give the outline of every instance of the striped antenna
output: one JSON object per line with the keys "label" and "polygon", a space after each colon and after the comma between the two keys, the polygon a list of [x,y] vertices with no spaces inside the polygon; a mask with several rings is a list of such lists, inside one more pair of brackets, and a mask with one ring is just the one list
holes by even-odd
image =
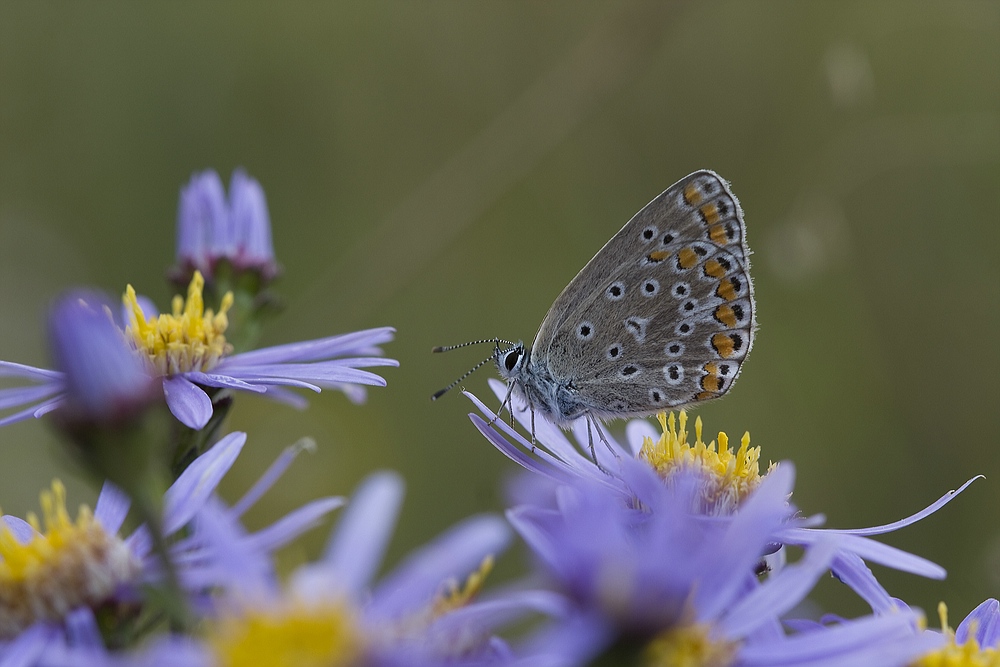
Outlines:
{"label": "striped antenna", "polygon": [[[466,342],[466,343],[448,346],[437,346],[431,349],[433,353],[441,353],[473,345],[487,343],[493,343],[499,346],[500,342],[506,344],[513,348],[516,344],[507,340],[496,338]],[[477,370],[494,358],[493,353],[490,356],[478,363],[456,380],[444,388],[434,393],[431,398],[432,402],[436,400],[459,384]]]}

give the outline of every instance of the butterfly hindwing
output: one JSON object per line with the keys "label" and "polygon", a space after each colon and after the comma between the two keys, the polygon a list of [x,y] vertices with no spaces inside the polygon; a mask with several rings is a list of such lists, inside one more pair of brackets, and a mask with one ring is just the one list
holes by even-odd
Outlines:
{"label": "butterfly hindwing", "polygon": [[639,211],[575,277],[553,304],[542,323],[532,349],[533,363],[546,365],[553,378],[570,380],[595,417],[620,417],[651,413],[719,396],[729,390],[753,342],[755,311],[742,211],[724,181],[712,171],[698,171],[671,186]]}

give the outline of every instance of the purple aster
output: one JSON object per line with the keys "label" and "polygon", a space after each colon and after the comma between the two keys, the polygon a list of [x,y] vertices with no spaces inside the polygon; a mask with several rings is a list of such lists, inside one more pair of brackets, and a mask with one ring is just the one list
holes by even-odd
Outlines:
{"label": "purple aster", "polygon": [[[162,570],[147,529],[142,525],[125,540],[117,536],[130,508],[127,496],[108,482],[103,487],[93,514],[84,506],[74,522],[65,508],[65,489],[56,481],[51,492],[43,493],[45,532],[33,517],[30,522],[3,515],[0,523],[0,664],[36,665],[48,663],[42,657],[50,648],[73,644],[74,620],[109,601],[125,606],[142,604],[142,585],[159,583]],[[242,450],[247,435],[235,432],[221,439],[213,448],[193,462],[170,487],[163,498],[163,528],[166,537],[174,536],[169,551],[182,586],[197,604],[203,592],[232,583],[207,546],[209,540],[197,530],[200,516],[208,513],[234,523],[280,476],[303,447],[288,448],[235,507],[227,508],[214,495],[215,489]],[[299,508],[268,527],[251,534],[242,533],[232,547],[257,558],[265,558],[344,503],[342,498],[321,498]],[[178,531],[194,527],[185,535]]]}
{"label": "purple aster", "polygon": [[151,377],[145,361],[134,353],[119,327],[114,324],[108,302],[100,293],[91,291],[74,291],[57,300],[50,312],[48,320],[49,339],[57,371],[46,370],[0,360],[0,376],[24,378],[40,384],[0,390],[0,410],[30,405],[0,420],[3,425],[31,417],[39,417],[61,406],[64,418],[72,422],[107,423],[121,421],[135,415],[159,396],[159,388]]}
{"label": "purple aster", "polygon": [[934,633],[941,639],[939,645],[921,655],[917,660],[913,661],[911,667],[939,667],[954,666],[985,667],[995,665],[1000,661],[1000,602],[990,597],[979,605],[959,624],[958,629],[952,630],[948,622],[948,608],[943,602],[939,604],[938,609],[942,631]]}
{"label": "purple aster", "polygon": [[[562,484],[582,480],[605,487],[630,503],[638,493],[626,472],[638,462],[666,485],[673,475],[695,471],[703,481],[693,509],[699,513],[723,519],[732,515],[770,473],[761,476],[758,470],[759,448],[751,448],[748,434],[744,437],[738,450],[733,452],[724,433],[719,433],[719,442],[703,443],[700,418],[695,422],[695,444],[688,444],[685,413],[680,412],[679,426],[673,415],[661,419],[662,433],[657,433],[648,421],[632,420],[626,427],[626,446],[605,434],[603,443],[595,443],[595,450],[603,471],[589,458],[589,435],[583,419],[573,424],[574,441],[545,419],[535,418],[535,444],[531,443],[487,408],[471,394],[467,394],[487,420],[471,413],[472,422],[498,450],[535,475],[519,482],[514,501],[535,504],[550,502],[545,497],[555,486],[537,481],[543,479]],[[808,546],[830,535],[837,535],[840,552],[834,557],[833,572],[881,613],[894,609],[894,604],[866,566],[865,562],[874,562],[899,570],[937,579],[945,577],[945,569],[927,560],[873,540],[872,536],[893,532],[925,518],[952,500],[974,480],[970,480],[956,491],[950,491],[926,508],[906,518],[886,525],[860,529],[841,530],[818,528],[824,517],[818,516],[781,525],[768,537],[771,542],[784,545]],[[515,403],[514,416],[526,429],[531,427],[529,413]],[[493,380],[490,386],[501,399],[506,395],[506,386]]]}
{"label": "purple aster", "polygon": [[193,175],[188,185],[181,190],[177,222],[176,266],[172,273],[183,285],[197,269],[211,282],[217,262],[225,260],[237,271],[255,271],[267,283],[279,273],[272,245],[270,220],[264,193],[260,184],[239,168],[232,174],[228,202],[220,176],[213,170],[207,170]]}
{"label": "purple aster", "polygon": [[[499,517],[479,516],[466,520],[411,555],[379,582],[373,581],[394,528],[402,498],[402,482],[395,474],[381,473],[370,476],[354,494],[320,561],[298,568],[286,588],[279,583],[270,560],[258,550],[245,550],[243,529],[222,512],[208,511],[198,515],[194,537],[204,539],[225,593],[215,598],[215,609],[207,615],[203,640],[174,636],[163,637],[138,654],[120,655],[100,648],[100,637],[91,631],[90,640],[64,644],[48,654],[46,663],[90,667],[109,665],[183,665],[194,667],[288,664],[356,665],[395,667],[406,666],[520,664],[511,648],[492,635],[495,628],[532,612],[558,614],[564,610],[565,599],[543,591],[519,591],[488,599],[477,599],[494,554],[505,547],[511,531]],[[472,573],[462,584],[454,578]]]}
{"label": "purple aster", "polygon": [[[224,334],[228,323],[226,311],[232,303],[232,293],[226,295],[218,313],[205,309],[202,293],[205,282],[197,271],[188,290],[187,300],[175,296],[171,315],[148,312],[151,306],[129,286],[124,299],[129,322],[123,331],[89,314],[88,308],[72,306],[79,300],[73,296],[58,303],[71,305],[54,310],[50,326],[52,345],[60,370],[54,371],[0,361],[0,375],[14,376],[41,384],[0,391],[0,408],[28,406],[0,420],[0,426],[32,417],[37,418],[65,403],[76,388],[84,405],[112,401],[103,410],[121,409],[121,404],[147,397],[150,375],[157,380],[173,416],[192,429],[203,429],[213,414],[213,402],[208,392],[223,389],[252,392],[302,409],[307,401],[290,389],[339,389],[356,403],[365,400],[363,385],[385,386],[385,379],[361,368],[399,365],[395,360],[383,358],[378,346],[393,339],[394,328],[386,327],[232,354]],[[124,344],[133,348],[130,360]],[[145,379],[137,369],[144,369]]]}
{"label": "purple aster", "polygon": [[918,633],[919,614],[907,611],[851,621],[820,631],[786,635],[779,619],[802,600],[831,565],[839,547],[835,536],[808,548],[803,558],[760,581],[755,573],[775,530],[797,521],[786,501],[794,477],[791,464],[779,465],[726,521],[692,511],[700,504],[702,482],[694,472],[678,475],[665,485],[649,467],[630,460],[622,463],[622,475],[636,492],[633,503],[623,503],[621,495],[607,485],[579,479],[559,486],[557,508],[524,506],[508,511],[509,519],[558,588],[576,602],[576,614],[542,632],[534,641],[552,654],[567,656],[568,664],[587,664],[614,644],[623,642],[641,650],[644,664],[669,666],[681,664],[758,666],[858,664],[903,665],[939,641],[937,637]]}

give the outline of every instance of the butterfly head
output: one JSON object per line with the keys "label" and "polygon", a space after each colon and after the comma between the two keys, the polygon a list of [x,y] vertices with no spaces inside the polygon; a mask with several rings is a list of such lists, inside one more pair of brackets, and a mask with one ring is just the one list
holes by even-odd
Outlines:
{"label": "butterfly head", "polygon": [[514,344],[502,348],[498,342],[493,357],[499,373],[506,381],[516,380],[520,377],[528,356],[528,353],[523,343],[520,341]]}

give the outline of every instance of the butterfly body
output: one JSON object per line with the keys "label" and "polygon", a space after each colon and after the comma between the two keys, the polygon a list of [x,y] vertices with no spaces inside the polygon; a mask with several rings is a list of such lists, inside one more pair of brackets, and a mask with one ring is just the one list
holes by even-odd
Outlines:
{"label": "butterfly body", "polygon": [[530,350],[520,343],[503,349],[498,346],[493,356],[500,374],[529,407],[563,427],[583,416],[602,420],[649,415],[722,396],[730,389],[752,345],[756,326],[755,309],[742,210],[727,184],[715,173],[704,169],[679,180],[639,211],[594,257],[563,290],[544,317]]}

